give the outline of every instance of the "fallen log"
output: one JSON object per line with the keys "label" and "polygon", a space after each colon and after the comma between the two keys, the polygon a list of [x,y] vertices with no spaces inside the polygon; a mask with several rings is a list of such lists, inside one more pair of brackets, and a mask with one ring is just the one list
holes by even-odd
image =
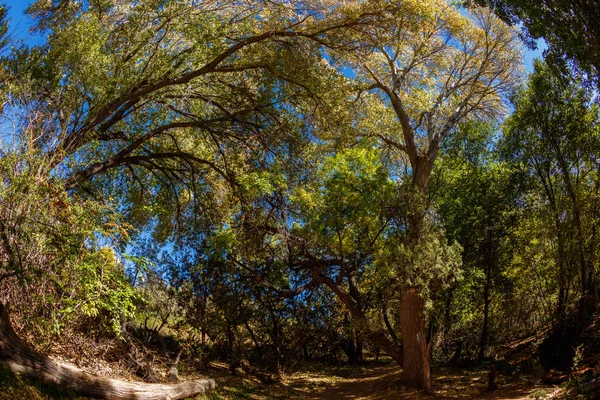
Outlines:
{"label": "fallen log", "polygon": [[106,378],[89,373],[70,365],[57,362],[35,350],[17,336],[12,326],[5,306],[0,301],[0,362],[5,365],[13,372],[40,379],[46,382],[66,387],[80,395],[90,397],[103,399],[152,400],[175,400],[202,394],[215,387],[215,382],[211,379],[198,380],[169,384],[130,382]]}

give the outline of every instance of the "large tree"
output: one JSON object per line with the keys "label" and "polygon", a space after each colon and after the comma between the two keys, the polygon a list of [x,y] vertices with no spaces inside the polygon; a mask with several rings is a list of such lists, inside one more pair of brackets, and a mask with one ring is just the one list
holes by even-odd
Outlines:
{"label": "large tree", "polygon": [[[150,0],[94,2],[36,1],[29,10],[47,41],[35,47],[17,46],[3,58],[4,115],[14,123],[3,125],[2,182],[2,277],[12,285],[31,282],[32,272],[41,272],[43,278],[72,275],[65,260],[74,259],[73,268],[89,268],[84,272],[108,277],[108,264],[101,254],[92,260],[82,258],[91,251],[91,239],[108,233],[96,228],[120,223],[95,211],[104,204],[118,208],[141,229],[156,226],[159,239],[171,234],[172,221],[181,221],[182,212],[202,210],[198,205],[218,211],[220,205],[206,203],[207,193],[237,189],[236,168],[253,160],[254,150],[278,145],[277,134],[292,129],[298,119],[285,108],[314,95],[294,80],[312,66],[304,61],[317,48],[306,43],[317,43],[324,32],[365,22],[371,15],[360,10],[350,16],[338,16],[326,7],[284,2],[280,4],[256,2],[245,7],[235,2],[167,2]],[[97,396],[128,396],[144,390],[147,396],[188,396],[213,386],[212,380],[168,387],[130,385],[104,381],[70,369],[32,351],[14,335],[4,308],[2,308],[0,351],[11,368],[71,386],[85,394]],[[110,305],[117,312],[127,312],[128,303]],[[87,297],[75,309],[89,306]],[[292,58],[302,67],[289,68]],[[89,296],[84,290],[68,292]],[[80,196],[90,201],[79,204]]]}
{"label": "large tree", "polygon": [[[355,248],[353,261],[345,258],[354,252],[342,251],[349,222],[348,206],[341,207],[338,218],[313,203],[317,231],[331,229],[340,244],[323,239],[315,242],[291,228],[296,212],[279,214],[279,210],[287,208],[285,195],[278,203],[272,201],[259,213],[253,208],[253,214],[263,221],[246,225],[260,225],[269,243],[288,243],[285,255],[294,268],[302,267],[314,278],[298,289],[321,283],[330,287],[348,308],[356,323],[368,337],[381,343],[390,342],[376,324],[368,331],[358,281],[362,277],[361,268],[372,268],[373,246],[386,239],[388,264],[396,264],[387,286],[401,290],[400,319],[404,349],[403,355],[391,346],[381,346],[395,358],[402,357],[406,381],[412,386],[430,388],[429,351],[424,332],[424,294],[435,277],[438,258],[437,247],[445,248],[431,223],[427,194],[428,181],[442,142],[460,121],[472,118],[494,118],[503,112],[508,93],[518,83],[521,71],[519,41],[515,32],[484,9],[473,9],[469,18],[444,1],[424,2],[383,3],[377,24],[364,24],[330,32],[321,41],[327,52],[327,62],[346,75],[349,86],[340,82],[339,89],[346,92],[332,109],[338,117],[350,109],[354,113],[349,119],[339,118],[346,126],[315,125],[321,145],[330,143],[333,147],[355,145],[357,137],[374,139],[398,188],[397,215],[381,214],[384,229],[371,229],[365,219],[358,220],[366,226],[349,230],[367,235],[349,242],[355,245],[369,244],[364,248]],[[263,217],[271,218],[281,214],[277,226],[265,226]],[[395,234],[390,234],[387,226],[395,217]],[[381,193],[374,192],[368,196],[385,196],[382,184]],[[330,198],[342,201],[345,197],[340,193]],[[299,227],[307,229],[309,225],[302,219]],[[361,205],[360,210],[366,212],[369,208]]]}
{"label": "large tree", "polygon": [[503,112],[507,96],[519,81],[522,69],[520,46],[516,33],[499,20],[488,9],[470,8],[468,17],[445,1],[412,2],[408,1],[386,13],[388,20],[378,27],[358,28],[346,40],[357,45],[350,52],[331,52],[339,63],[353,69],[362,91],[370,91],[395,114],[397,124],[384,126],[377,123],[377,116],[373,116],[373,126],[366,128],[366,134],[379,138],[382,144],[398,151],[400,159],[408,158],[411,193],[407,201],[406,240],[413,254],[397,268],[405,278],[401,287],[400,321],[404,346],[404,377],[409,384],[427,389],[431,386],[429,368],[429,348],[425,340],[424,305],[421,293],[429,281],[425,277],[430,266],[424,265],[422,253],[425,243],[428,182],[442,142],[460,121],[472,118],[494,118]]}
{"label": "large tree", "polygon": [[[114,202],[138,227],[153,230],[158,241],[177,234],[203,235],[240,228],[241,254],[226,254],[226,262],[245,270],[269,287],[269,282],[253,267],[273,267],[264,260],[281,259],[307,283],[286,288],[281,294],[294,295],[320,284],[328,285],[346,307],[364,335],[387,345],[386,351],[404,364],[407,384],[430,389],[429,352],[424,333],[424,298],[441,260],[452,258],[430,215],[426,188],[442,142],[459,122],[471,118],[492,118],[502,113],[506,93],[514,86],[521,71],[519,46],[515,33],[486,10],[472,9],[468,16],[443,0],[342,2],[328,1],[269,2],[159,1],[64,2],[38,1],[29,9],[48,42],[32,48],[18,48],[6,58],[6,90],[12,102],[6,114],[23,116],[14,132],[13,155],[25,148],[46,162],[36,172],[39,180],[56,179],[70,195],[115,197]],[[291,207],[280,176],[297,186],[312,182],[311,170],[294,170],[309,164],[293,159],[296,154],[316,162],[357,139],[375,140],[385,159],[386,174],[373,166],[373,154],[351,162],[352,153],[341,155],[330,176],[315,179],[314,197],[327,200],[309,213]],[[359,281],[372,264],[374,255],[388,267],[390,287],[399,291],[399,317],[404,345],[403,356],[379,325],[369,330],[368,312],[377,301],[362,295]],[[382,197],[377,203],[358,198],[335,178],[355,179],[364,196]],[[392,176],[402,200],[387,208],[389,182],[384,176]],[[319,230],[321,242],[312,242],[308,231],[302,234],[302,226]],[[390,338],[396,337],[384,311],[383,315]],[[357,172],[344,170],[344,163],[356,164]],[[377,254],[383,238],[390,250]],[[278,255],[256,259],[277,249]]]}

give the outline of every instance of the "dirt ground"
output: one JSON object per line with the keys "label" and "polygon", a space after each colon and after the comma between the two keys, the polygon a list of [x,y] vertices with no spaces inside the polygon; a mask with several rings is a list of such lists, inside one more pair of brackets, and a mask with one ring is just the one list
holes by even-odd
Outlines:
{"label": "dirt ground", "polygon": [[401,369],[389,359],[356,367],[312,367],[308,370],[284,376],[279,384],[266,385],[248,378],[225,376],[216,376],[218,390],[205,398],[212,400],[249,399],[258,400],[269,399],[344,400],[429,399],[454,399],[458,400],[469,399],[556,399],[563,398],[561,388],[541,384],[531,377],[510,377],[498,375],[497,382],[499,389],[491,393],[486,393],[487,376],[486,371],[467,370],[444,367],[433,369],[434,385],[434,395],[427,395],[421,392],[407,390],[400,382]]}

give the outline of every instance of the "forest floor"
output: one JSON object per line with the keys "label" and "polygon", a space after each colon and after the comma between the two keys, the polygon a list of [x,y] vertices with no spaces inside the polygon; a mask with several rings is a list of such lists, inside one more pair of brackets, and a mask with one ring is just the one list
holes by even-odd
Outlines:
{"label": "forest floor", "polygon": [[[496,399],[515,400],[520,399],[551,400],[575,399],[571,395],[567,395],[561,387],[540,384],[532,375],[510,376],[498,374],[496,379],[499,389],[492,393],[486,393],[487,377],[487,370],[438,367],[433,367],[434,395],[429,396],[421,392],[408,390],[400,382],[401,369],[390,359],[383,359],[376,362],[372,361],[359,366],[341,365],[337,366],[310,364],[293,373],[284,375],[278,383],[267,385],[255,379],[243,376],[232,376],[225,364],[213,363],[205,375],[216,380],[218,388],[205,396],[199,396],[194,400],[290,400],[294,399],[313,400],[384,400],[388,399],[411,400],[439,400]],[[19,377],[0,365],[0,400],[26,399],[31,400],[85,400],[62,388],[41,383],[33,379]],[[181,379],[194,379],[203,377],[196,374]]]}
{"label": "forest floor", "polygon": [[321,367],[311,367],[305,370],[284,376],[279,383],[268,385],[243,377],[219,376],[218,367],[215,366],[218,389],[204,398],[208,400],[234,400],[241,399],[264,400],[270,399],[343,400],[375,400],[398,399],[414,400],[427,399],[507,399],[555,399],[564,398],[563,390],[558,387],[541,384],[532,376],[509,377],[500,375],[496,379],[499,389],[491,393],[486,393],[487,377],[487,370],[473,370],[445,367],[433,368],[434,395],[430,396],[421,392],[407,390],[400,382],[401,369],[389,359],[384,359],[377,362],[370,362],[360,366]]}

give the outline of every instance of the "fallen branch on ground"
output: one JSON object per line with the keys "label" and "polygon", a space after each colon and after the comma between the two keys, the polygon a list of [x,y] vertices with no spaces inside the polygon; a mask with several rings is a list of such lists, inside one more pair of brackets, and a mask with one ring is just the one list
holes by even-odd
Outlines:
{"label": "fallen branch on ground", "polygon": [[211,379],[198,380],[169,384],[130,382],[101,377],[81,370],[73,366],[57,362],[47,356],[37,352],[17,336],[11,324],[8,313],[4,305],[0,302],[0,362],[5,365],[13,372],[44,380],[45,382],[67,387],[81,395],[96,398],[106,399],[175,400],[202,394],[215,387],[215,382]]}

